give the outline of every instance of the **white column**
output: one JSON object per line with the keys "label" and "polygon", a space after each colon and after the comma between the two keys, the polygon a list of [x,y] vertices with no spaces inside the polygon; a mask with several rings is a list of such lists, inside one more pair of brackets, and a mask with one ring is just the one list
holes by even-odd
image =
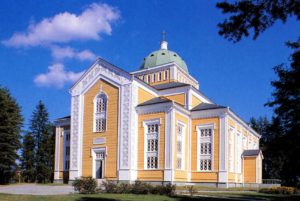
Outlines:
{"label": "white column", "polygon": [[57,180],[61,179],[59,177],[59,171],[60,171],[59,167],[60,163],[59,165],[60,159],[60,127],[58,127],[60,126],[56,127],[55,132],[55,165],[54,176],[54,180]]}
{"label": "white column", "polygon": [[219,133],[219,175],[219,183],[227,183],[228,181],[228,128],[227,124],[228,118],[226,113],[220,116],[219,125],[220,126]]}

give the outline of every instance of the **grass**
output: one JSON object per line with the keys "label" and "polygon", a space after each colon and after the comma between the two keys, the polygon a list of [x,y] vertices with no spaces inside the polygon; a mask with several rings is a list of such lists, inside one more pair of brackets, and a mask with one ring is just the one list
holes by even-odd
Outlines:
{"label": "grass", "polygon": [[0,194],[0,200],[3,201],[58,201],[56,200],[63,201],[202,201],[206,200],[210,201],[233,200],[261,200],[280,201],[278,200],[293,201],[300,200],[300,195],[275,195],[265,194],[254,192],[228,192],[224,193],[211,192],[207,193],[198,193],[196,197],[181,196],[171,197],[156,195],[144,195],[122,194],[107,194],[85,195],[74,194],[66,195],[40,196],[30,195],[16,195]]}

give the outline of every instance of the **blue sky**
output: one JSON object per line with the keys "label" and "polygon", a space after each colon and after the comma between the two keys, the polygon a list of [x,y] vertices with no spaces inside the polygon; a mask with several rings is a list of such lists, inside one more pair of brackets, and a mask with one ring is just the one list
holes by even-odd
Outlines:
{"label": "blue sky", "polygon": [[187,64],[190,72],[200,83],[200,90],[218,104],[230,106],[238,115],[247,121],[251,117],[266,116],[271,117],[272,110],[263,106],[271,97],[272,88],[269,82],[276,77],[271,67],[286,62],[291,52],[284,44],[285,41],[297,39],[300,28],[300,24],[294,19],[289,19],[285,25],[279,22],[265,32],[255,41],[250,38],[245,39],[238,43],[234,44],[219,36],[217,24],[223,20],[225,16],[215,7],[216,1],[186,1],[182,0],[162,1],[77,1],[73,0],[65,1],[55,0],[49,1],[35,0],[3,1],[0,4],[0,85],[7,87],[20,105],[25,119],[25,129],[33,110],[38,101],[42,100],[47,106],[51,120],[70,114],[70,98],[68,90],[77,77],[92,64],[94,59],[98,56],[128,71],[137,70],[142,61],[150,52],[159,49],[162,29],[167,32],[168,47],[183,57]]}

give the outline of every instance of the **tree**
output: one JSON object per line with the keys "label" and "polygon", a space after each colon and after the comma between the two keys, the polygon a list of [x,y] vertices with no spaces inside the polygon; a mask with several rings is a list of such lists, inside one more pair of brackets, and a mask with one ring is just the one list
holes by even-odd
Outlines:
{"label": "tree", "polygon": [[[266,105],[274,108],[275,113],[269,130],[270,140],[265,148],[265,152],[269,154],[273,168],[269,169],[270,177],[276,176],[281,178],[286,185],[295,185],[299,182],[300,174],[300,158],[299,154],[300,149],[299,145],[300,133],[300,47],[300,37],[297,42],[287,42],[288,47],[293,48],[294,51],[290,59],[290,67],[282,64],[274,68],[275,72],[279,79],[271,83],[274,88],[273,96],[273,100],[267,103]],[[293,16],[300,21],[300,0],[254,0],[252,1],[238,1],[231,3],[225,2],[217,3],[217,7],[221,9],[224,14],[231,14],[231,16],[218,25],[220,29],[218,33],[230,41],[236,42],[240,41],[243,37],[248,37],[253,30],[253,39],[255,39],[263,32],[274,24],[278,20],[285,22],[287,18]]]}
{"label": "tree", "polygon": [[20,139],[21,135],[20,134],[23,121],[21,114],[21,110],[15,99],[11,95],[8,89],[4,88],[0,86],[0,184],[5,184],[9,183],[12,178],[14,174],[14,170],[16,169],[16,161],[18,158],[17,152],[20,147]]}
{"label": "tree", "polygon": [[32,115],[30,130],[33,136],[35,143],[35,161],[36,179],[39,183],[43,182],[43,183],[51,181],[51,177],[53,169],[54,142],[54,136],[52,127],[49,122],[48,117],[48,113],[46,108],[42,101],[39,101]]}
{"label": "tree", "polygon": [[35,173],[36,175],[35,166],[35,161],[34,163],[35,155],[35,144],[34,139],[31,133],[29,132],[27,132],[23,138],[23,142],[21,162],[22,177],[24,178],[25,182],[34,182],[35,180]]}
{"label": "tree", "polygon": [[275,90],[272,94],[273,100],[267,103],[266,105],[274,108],[275,114],[277,118],[278,118],[283,129],[282,133],[284,134],[280,140],[281,144],[285,145],[283,148],[286,159],[284,161],[284,169],[281,174],[284,182],[288,184],[295,185],[299,182],[300,174],[300,158],[299,154],[294,153],[300,153],[300,85],[300,41],[293,43],[288,43],[288,46],[295,50],[291,56],[291,60],[290,67],[284,65],[280,65],[274,68],[276,73],[278,77],[278,80],[273,81],[272,85]]}
{"label": "tree", "polygon": [[255,39],[263,32],[268,28],[272,26],[275,22],[279,20],[286,23],[287,18],[293,16],[300,20],[300,0],[251,0],[243,1],[238,1],[231,3],[225,1],[223,2],[217,3],[216,7],[221,9],[223,14],[232,14],[229,18],[218,24],[220,29],[219,34],[231,41],[238,42],[244,37],[248,37],[253,30],[253,39]]}

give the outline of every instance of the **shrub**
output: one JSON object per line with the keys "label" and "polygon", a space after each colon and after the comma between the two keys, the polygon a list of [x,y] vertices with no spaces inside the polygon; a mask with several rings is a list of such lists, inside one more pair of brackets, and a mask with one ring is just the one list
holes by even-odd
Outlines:
{"label": "shrub", "polygon": [[144,182],[139,181],[137,180],[132,186],[132,193],[137,194],[147,194],[151,192],[152,187],[151,185]]}
{"label": "shrub", "polygon": [[259,190],[260,193],[275,194],[296,194],[298,193],[296,188],[292,187],[289,187],[284,186],[280,187],[275,187],[267,188],[263,188]]}
{"label": "shrub", "polygon": [[126,193],[131,193],[132,191],[132,185],[125,183],[121,183],[117,185],[116,191],[115,193],[125,194]]}
{"label": "shrub", "polygon": [[109,181],[107,182],[103,182],[104,192],[109,193],[117,193],[122,194],[126,193],[141,194],[155,194],[168,195],[170,196],[175,194],[175,185],[168,184],[166,185],[160,185],[154,186],[145,182],[137,181],[136,180],[134,184],[120,183],[119,184]]}
{"label": "shrub", "polygon": [[96,180],[91,177],[82,177],[80,178],[75,180],[72,185],[74,187],[75,191],[79,191],[77,192],[84,194],[89,194],[94,193],[96,192],[97,184]]}
{"label": "shrub", "polygon": [[118,188],[117,184],[111,181],[106,181],[108,182],[103,182],[102,184],[104,188],[104,191],[107,193],[116,193],[117,191],[117,186]]}

